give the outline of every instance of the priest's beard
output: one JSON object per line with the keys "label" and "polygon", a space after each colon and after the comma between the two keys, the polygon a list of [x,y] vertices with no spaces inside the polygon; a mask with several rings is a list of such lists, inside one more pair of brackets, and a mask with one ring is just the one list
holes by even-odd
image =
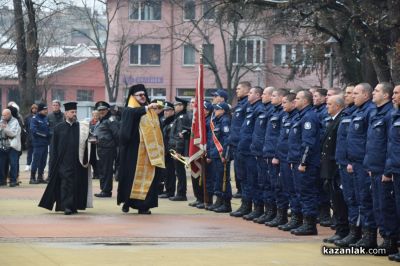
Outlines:
{"label": "priest's beard", "polygon": [[75,116],[71,117],[73,118],[67,118],[67,121],[72,124],[73,122],[74,124],[77,120],[77,117]]}

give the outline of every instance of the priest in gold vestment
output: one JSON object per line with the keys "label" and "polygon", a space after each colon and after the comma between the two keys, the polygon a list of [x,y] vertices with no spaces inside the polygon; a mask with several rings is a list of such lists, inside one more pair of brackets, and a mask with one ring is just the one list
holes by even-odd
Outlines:
{"label": "priest in gold vestment", "polygon": [[128,95],[126,104],[122,114],[120,132],[120,159],[119,178],[117,202],[118,205],[123,204],[122,209],[123,212],[129,212],[129,208],[137,209],[139,214],[151,214],[150,208],[158,207],[158,186],[161,172],[160,169],[165,168],[164,155],[164,145],[158,115],[154,112],[158,107],[157,103],[151,103],[144,85],[139,84],[131,87]]}

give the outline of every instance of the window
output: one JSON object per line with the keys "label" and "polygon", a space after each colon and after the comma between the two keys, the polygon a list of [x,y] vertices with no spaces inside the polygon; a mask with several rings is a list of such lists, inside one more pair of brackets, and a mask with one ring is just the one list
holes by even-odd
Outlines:
{"label": "window", "polygon": [[214,45],[212,44],[203,44],[203,52],[204,64],[206,65],[210,65],[214,63]]}
{"label": "window", "polygon": [[310,52],[305,49],[303,45],[280,44],[275,44],[274,47],[274,65],[278,66],[301,65],[310,65],[311,63]]}
{"label": "window", "polygon": [[230,45],[233,50],[233,63],[236,64],[258,65],[264,63],[265,49],[265,42],[261,39],[245,39],[237,42],[234,46],[233,41],[231,41]]}
{"label": "window", "polygon": [[134,20],[161,20],[161,11],[162,1],[160,0],[130,0],[129,13],[129,19]]}
{"label": "window", "polygon": [[184,3],[184,20],[194,20],[195,18],[195,11],[196,7],[195,2],[194,0],[186,0]]}
{"label": "window", "polygon": [[195,88],[177,88],[177,91],[176,96],[187,100],[189,101],[191,98],[195,97]]}
{"label": "window", "polygon": [[215,19],[215,9],[212,5],[212,4],[214,1],[207,0],[203,0],[203,16],[204,20],[211,20]]}
{"label": "window", "polygon": [[137,45],[131,45],[130,48],[130,64],[133,65],[160,65],[160,45],[158,44],[141,44]]}
{"label": "window", "polygon": [[77,90],[77,101],[93,101],[93,90]]}
{"label": "window", "polygon": [[195,63],[195,50],[192,45],[184,45],[184,49],[183,62],[184,65],[194,65]]}
{"label": "window", "polygon": [[165,100],[166,98],[166,89],[164,88],[147,88],[148,94],[149,96],[152,100],[155,99]]}
{"label": "window", "polygon": [[17,103],[21,102],[20,101],[20,93],[18,89],[19,88],[9,88],[8,91],[8,100],[7,102],[13,101]]}
{"label": "window", "polygon": [[65,91],[62,89],[52,89],[52,100],[66,101],[65,100]]}

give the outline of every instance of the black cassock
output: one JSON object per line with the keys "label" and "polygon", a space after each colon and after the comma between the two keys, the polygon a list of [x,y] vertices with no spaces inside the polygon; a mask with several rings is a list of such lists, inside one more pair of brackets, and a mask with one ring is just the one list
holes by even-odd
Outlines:
{"label": "black cassock", "polygon": [[156,167],[155,175],[145,200],[131,199],[130,198],[136,167],[138,156],[138,151],[140,140],[139,125],[141,117],[146,114],[145,107],[132,108],[126,107],[122,114],[120,130],[120,159],[119,178],[118,189],[117,204],[124,203],[135,209],[139,209],[145,210],[159,206],[158,205],[158,192],[157,187],[159,183],[160,173],[160,168]]}
{"label": "black cassock", "polygon": [[[50,166],[50,179],[45,191],[38,206],[51,210],[56,202],[56,211],[64,211],[66,207],[73,211],[86,209],[87,203],[88,181],[88,169],[83,167],[79,161],[79,123],[76,122],[71,125],[66,122],[62,122],[55,127],[52,139],[51,151],[52,160]],[[83,161],[88,160],[85,157]]]}

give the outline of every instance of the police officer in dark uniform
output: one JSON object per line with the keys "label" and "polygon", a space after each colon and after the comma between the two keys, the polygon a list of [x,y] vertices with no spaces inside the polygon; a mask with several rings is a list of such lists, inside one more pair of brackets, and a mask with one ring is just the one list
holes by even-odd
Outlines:
{"label": "police officer in dark uniform", "polygon": [[263,110],[264,105],[261,100],[263,89],[260,87],[252,87],[248,95],[248,101],[249,103],[246,110],[246,117],[240,129],[240,139],[238,144],[237,151],[239,154],[238,163],[237,167],[243,170],[243,174],[241,182],[242,192],[242,203],[238,210],[229,214],[234,217],[241,217],[252,212],[252,203],[254,203],[254,211],[251,216],[251,220],[260,217],[264,212],[264,205],[261,196],[256,193],[258,180],[257,163],[255,156],[252,155],[250,149],[255,122],[257,118]]}
{"label": "police officer in dark uniform", "polygon": [[277,142],[276,155],[273,159],[278,162],[280,167],[280,171],[279,173],[282,183],[284,190],[287,193],[291,211],[291,217],[290,221],[285,224],[278,226],[278,229],[285,231],[289,231],[298,227],[301,226],[303,217],[302,218],[302,213],[300,201],[300,197],[295,188],[295,186],[292,171],[288,162],[289,141],[288,141],[290,130],[297,116],[298,112],[296,108],[295,103],[296,94],[290,93],[283,97],[282,102],[282,107],[286,114],[282,119],[281,125],[281,129],[279,137]]}
{"label": "police officer in dark uniform", "polygon": [[370,117],[371,113],[374,109],[374,105],[371,101],[372,91],[371,85],[367,83],[361,83],[354,88],[353,93],[354,103],[357,107],[352,116],[352,120],[349,126],[347,138],[347,148],[346,152],[349,163],[347,166],[347,173],[354,173],[354,178],[356,183],[354,187],[354,193],[356,194],[359,208],[359,218],[361,222],[361,226],[363,233],[362,237],[356,244],[350,244],[350,246],[369,248],[376,247],[377,243],[376,242],[377,229],[373,209],[372,197],[370,189],[371,185],[371,179],[367,171],[364,169],[363,162],[365,154],[367,135]]}
{"label": "police officer in dark uniform", "polygon": [[165,193],[159,195],[159,198],[167,198],[175,196],[175,187],[176,179],[174,161],[169,152],[168,153],[170,146],[169,141],[171,137],[171,131],[175,117],[174,106],[171,102],[166,101],[164,104],[164,118],[162,122],[162,127],[164,142],[164,146],[166,147],[165,158],[165,164],[166,166],[164,178]]}
{"label": "police officer in dark uniform", "polygon": [[[347,209],[349,228],[349,233],[343,239],[334,240],[335,245],[345,247],[358,241],[361,237],[361,231],[357,222],[359,213],[358,202],[357,204],[354,186],[355,186],[355,179],[352,174],[347,172],[347,166],[348,164],[346,146],[347,148],[347,136],[352,114],[358,108],[354,104],[353,94],[354,86],[346,86],[344,94],[344,99],[346,107],[342,112],[341,119],[339,124],[337,133],[335,159],[339,172],[342,191]],[[326,242],[331,242],[327,238]]]}
{"label": "police officer in dark uniform", "polygon": [[[393,241],[393,237],[396,236],[398,228],[394,230],[386,227],[383,221],[382,205],[385,198],[383,194],[384,192],[382,177],[384,171],[386,159],[388,138],[391,117],[393,110],[393,105],[391,101],[393,93],[393,85],[388,82],[382,82],[377,85],[373,92],[373,101],[376,107],[371,113],[367,136],[366,151],[363,163],[364,167],[368,172],[371,178],[373,206],[374,217],[380,234],[385,241],[378,247],[389,251],[386,255],[392,254],[397,252],[396,242]],[[396,211],[393,203],[391,212],[395,213]],[[390,194],[385,196],[390,199]]]}
{"label": "police officer in dark uniform", "polygon": [[[48,119],[47,118],[48,111],[46,103],[40,103],[38,106],[38,110],[36,114],[32,118],[30,126],[30,131],[32,136],[33,156],[31,171],[30,184],[48,183],[43,179],[43,175],[47,160],[48,151],[48,147],[51,136]],[[37,180],[36,179],[36,173],[38,173]]]}
{"label": "police officer in dark uniform", "polygon": [[100,101],[95,104],[95,108],[99,113],[100,122],[94,131],[94,134],[97,138],[96,148],[97,150],[98,160],[96,163],[98,167],[98,171],[99,175],[101,192],[96,194],[94,196],[103,198],[112,196],[113,180],[113,166],[117,153],[118,142],[119,132],[119,123],[111,116],[110,107],[109,103],[102,101]]}
{"label": "police officer in dark uniform", "polygon": [[240,198],[242,190],[241,185],[241,181],[243,174],[243,169],[239,167],[240,163],[239,153],[237,151],[237,146],[239,142],[240,138],[240,129],[244,121],[248,103],[248,94],[251,88],[250,82],[244,81],[238,84],[236,88],[236,93],[238,101],[237,105],[233,108],[232,113],[231,127],[230,130],[231,133],[229,138],[230,152],[233,156],[234,164],[235,182],[237,190],[237,193],[232,196],[235,198]]}
{"label": "police officer in dark uniform", "polygon": [[[187,114],[186,110],[188,101],[186,100],[175,96],[174,110],[175,108],[175,119],[171,131],[171,137],[169,141],[170,145],[175,152],[179,155],[184,156],[188,156],[188,145],[190,134],[191,127],[191,123],[190,119]],[[178,180],[177,189],[177,194],[173,197],[168,198],[173,201],[187,201],[186,193],[187,191],[187,186],[185,165],[181,162],[177,160],[174,161],[176,174]]]}
{"label": "police officer in dark uniform", "polygon": [[232,191],[230,181],[230,163],[228,159],[225,155],[228,148],[228,139],[230,131],[230,118],[229,114],[230,108],[228,104],[224,102],[214,105],[214,116],[210,122],[210,128],[212,131],[212,141],[209,155],[207,156],[210,161],[214,183],[214,195],[222,201],[222,205],[212,208],[213,211],[219,213],[226,213],[232,211],[231,206]]}
{"label": "police officer in dark uniform", "polygon": [[[273,110],[273,106],[271,103],[271,97],[274,87],[268,87],[264,89],[262,96],[263,109],[260,113],[255,122],[251,145],[250,148],[252,155],[256,156],[257,163],[257,167],[258,183],[259,187],[257,193],[261,193],[260,197],[263,198],[265,183],[268,172],[267,163],[263,155],[263,149],[265,137],[265,133],[267,125],[270,115]],[[265,210],[264,214],[252,220],[257,223],[263,224],[267,221],[272,220],[276,212],[276,208],[265,203],[264,199]]]}
{"label": "police officer in dark uniform", "polygon": [[289,134],[289,144],[288,161],[291,165],[293,172],[295,184],[300,196],[300,200],[302,207],[303,223],[300,227],[291,230],[291,233],[297,235],[317,235],[316,220],[318,215],[319,195],[317,184],[317,180],[319,176],[320,152],[320,123],[316,113],[312,109],[312,94],[308,91],[301,91],[297,93],[295,103],[299,112]]}
{"label": "police officer in dark uniform", "polygon": [[279,175],[280,169],[279,160],[273,159],[277,157],[277,146],[280,133],[282,119],[285,114],[281,104],[282,104],[282,99],[288,92],[284,89],[275,89],[272,94],[271,101],[274,107],[269,119],[266,131],[264,147],[263,152],[268,164],[268,173],[267,177],[268,181],[266,183],[271,185],[266,189],[264,191],[264,201],[269,204],[273,204],[277,209],[277,213],[274,219],[266,221],[265,225],[272,227],[276,227],[287,223],[288,199],[288,194],[283,188],[282,176]]}
{"label": "police officer in dark uniform", "polygon": [[349,225],[346,205],[344,201],[343,194],[340,188],[341,184],[339,172],[335,159],[337,133],[345,105],[345,102],[343,96],[335,95],[329,97],[327,101],[327,108],[330,116],[329,122],[326,128],[324,136],[322,140],[321,163],[321,177],[324,183],[324,187],[325,193],[329,195],[332,202],[333,214],[336,222],[335,227],[336,231],[334,235],[323,240],[326,243],[334,243],[334,241],[344,238],[349,232]]}
{"label": "police officer in dark uniform", "polygon": [[397,110],[393,112],[389,127],[389,132],[388,149],[385,169],[382,178],[382,213],[384,226],[387,230],[388,238],[383,240],[390,241],[389,242],[386,248],[386,254],[389,254],[389,260],[400,262],[400,252],[397,252],[396,242],[398,241],[398,236],[393,232],[398,232],[400,225],[400,145],[400,84],[394,87],[393,96],[393,102]]}

